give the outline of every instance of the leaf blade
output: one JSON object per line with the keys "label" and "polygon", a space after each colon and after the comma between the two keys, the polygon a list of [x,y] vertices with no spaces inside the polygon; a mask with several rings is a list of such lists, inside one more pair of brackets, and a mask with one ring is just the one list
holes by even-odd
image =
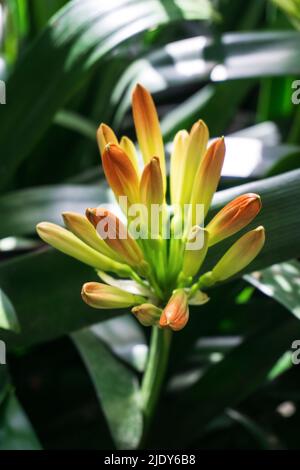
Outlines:
{"label": "leaf blade", "polygon": [[142,415],[139,404],[139,389],[137,379],[134,374],[116,359],[108,350],[94,331],[90,329],[85,329],[71,335],[86,365],[93,383],[100,403],[103,408],[111,433],[118,449],[132,449],[137,447],[141,437],[143,424]]}

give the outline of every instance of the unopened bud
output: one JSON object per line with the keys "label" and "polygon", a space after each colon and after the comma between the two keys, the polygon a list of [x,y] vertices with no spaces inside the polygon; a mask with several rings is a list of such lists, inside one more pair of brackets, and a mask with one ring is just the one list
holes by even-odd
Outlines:
{"label": "unopened bud", "polygon": [[151,326],[158,325],[162,311],[162,309],[161,309],[156,306],[149,303],[146,303],[142,304],[132,308],[132,312],[137,318],[140,323],[145,326]]}
{"label": "unopened bud", "polygon": [[83,285],[81,294],[83,299],[86,303],[92,307],[102,309],[124,308],[132,306],[144,301],[145,300],[143,297],[132,294],[115,287],[100,283],[94,282],[88,282]]}
{"label": "unopened bud", "polygon": [[188,321],[189,317],[188,297],[183,289],[178,289],[171,297],[168,302],[161,315],[159,325],[164,328],[167,327],[175,331],[178,331],[184,328]]}
{"label": "unopened bud", "polygon": [[137,242],[131,237],[123,223],[111,212],[103,208],[86,209],[86,215],[89,221],[93,224],[101,238],[106,242],[110,249],[114,250],[125,262],[134,267],[139,266],[143,261],[143,254]]}
{"label": "unopened bud", "polygon": [[129,267],[117,262],[98,252],[89,246],[72,233],[64,228],[52,223],[46,222],[42,222],[37,225],[36,229],[38,234],[44,241],[60,251],[88,265],[101,270],[114,272],[122,276],[127,276],[129,272]]}
{"label": "unopened bud", "polygon": [[185,277],[194,277],[198,272],[206,256],[208,247],[208,231],[198,226],[194,226],[191,230],[186,246],[184,254],[182,271]]}
{"label": "unopened bud", "polygon": [[212,270],[212,277],[215,282],[226,280],[245,268],[256,257],[263,247],[265,240],[265,232],[264,227],[261,226],[248,232],[235,242],[229,249]]}
{"label": "unopened bud", "polygon": [[261,208],[261,199],[257,194],[249,193],[238,197],[229,203],[220,211],[215,216],[206,227],[209,233],[209,247],[223,240],[239,231],[251,222],[259,212]]}

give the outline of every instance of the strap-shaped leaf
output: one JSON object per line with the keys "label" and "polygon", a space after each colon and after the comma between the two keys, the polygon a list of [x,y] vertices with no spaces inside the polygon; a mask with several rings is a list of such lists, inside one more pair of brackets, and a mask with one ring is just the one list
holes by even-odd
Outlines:
{"label": "strap-shaped leaf", "polygon": [[0,288],[0,329],[3,328],[1,329],[11,330],[15,332],[19,332],[20,329],[16,313],[14,308],[10,300],[4,292]]}
{"label": "strap-shaped leaf", "polygon": [[300,320],[300,264],[297,260],[296,260],[274,265],[261,271],[244,276],[245,279],[265,294],[275,299],[284,306]]}
{"label": "strap-shaped leaf", "polygon": [[1,265],[2,280],[1,284],[10,297],[18,314],[21,331],[18,335],[9,331],[1,330],[1,339],[5,341],[8,347],[16,345],[28,346],[39,342],[43,342],[90,325],[124,313],[124,310],[118,310],[114,312],[109,310],[95,310],[88,306],[82,301],[80,293],[84,282],[98,280],[96,273],[85,265],[51,249],[45,249],[30,255],[26,255]]}
{"label": "strap-shaped leaf", "polygon": [[106,2],[95,0],[74,0],[69,3],[54,16],[19,64],[6,86],[7,104],[0,109],[0,144],[2,155],[2,161],[0,175],[0,186],[6,186],[15,170],[33,148],[51,123],[55,114],[75,92],[87,77],[93,66],[115,47],[137,34],[155,26],[184,18],[191,19],[208,19],[212,13],[210,3],[206,0],[195,2],[184,0],[176,3],[172,0],[148,0],[144,3],[137,0],[113,0]]}
{"label": "strap-shaped leaf", "polygon": [[113,438],[118,449],[131,449],[136,448],[139,443],[142,433],[143,420],[140,405],[140,398],[137,377],[109,351],[97,334],[97,331],[92,329],[86,329],[73,334],[73,338],[85,363],[94,385],[99,400],[105,415]]}
{"label": "strap-shaped leaf", "polygon": [[[167,44],[158,51],[152,52],[130,65],[121,77],[114,93],[114,102],[119,103],[115,119],[116,125],[120,124],[126,111],[130,106],[131,91],[137,81],[142,83],[151,91],[160,92],[181,86],[192,83],[196,84],[203,80],[210,80],[215,83],[230,80],[257,78],[264,76],[279,76],[299,74],[300,70],[300,33],[293,31],[276,31],[274,32],[246,32],[228,33],[216,38],[201,36],[185,39]],[[169,130],[171,122],[175,120],[176,108],[163,119],[163,129],[165,133]],[[200,97],[206,95],[198,93],[185,104],[192,112],[193,106],[201,106]],[[240,88],[233,85],[232,89],[241,94]],[[216,94],[218,89],[207,88]],[[178,115],[184,107],[179,105]],[[280,57],[280,67],[278,67],[278,57]],[[223,98],[221,93],[219,99]],[[232,99],[236,99],[234,94]]]}
{"label": "strap-shaped leaf", "polygon": [[177,433],[172,443],[168,442],[168,428],[163,432],[166,437],[165,445],[175,447],[192,439],[196,442],[197,438],[201,435],[209,422],[218,416],[228,407],[235,406],[250,395],[267,380],[268,374],[271,369],[285,352],[290,349],[295,338],[299,337],[300,329],[298,319],[291,317],[285,318],[283,314],[280,319],[273,320],[271,315],[268,325],[246,340],[227,354],[224,359],[209,368],[186,392],[182,392],[174,408],[171,403],[164,411],[168,416],[167,427],[172,427],[177,422],[181,423]]}
{"label": "strap-shaped leaf", "polygon": [[36,224],[42,221],[48,221],[62,225],[64,224],[61,216],[62,211],[72,211],[84,214],[87,207],[93,207],[97,206],[101,203],[107,203],[109,200],[109,191],[104,185],[90,186],[65,184],[63,185],[48,186],[20,190],[9,193],[0,197],[0,207],[1,217],[0,238],[11,236],[26,235],[34,233]]}
{"label": "strap-shaped leaf", "polygon": [[29,421],[13,391],[10,391],[0,407],[0,450],[40,450],[41,446]]}

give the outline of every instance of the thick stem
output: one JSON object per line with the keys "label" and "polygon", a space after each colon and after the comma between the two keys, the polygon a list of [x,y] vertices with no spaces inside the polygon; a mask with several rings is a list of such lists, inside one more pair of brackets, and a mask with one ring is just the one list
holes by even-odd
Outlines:
{"label": "thick stem", "polygon": [[153,326],[151,338],[149,355],[146,370],[143,377],[141,392],[142,403],[142,407],[144,415],[144,431],[141,446],[143,446],[149,430],[157,403],[167,367],[172,333],[170,329],[161,329]]}

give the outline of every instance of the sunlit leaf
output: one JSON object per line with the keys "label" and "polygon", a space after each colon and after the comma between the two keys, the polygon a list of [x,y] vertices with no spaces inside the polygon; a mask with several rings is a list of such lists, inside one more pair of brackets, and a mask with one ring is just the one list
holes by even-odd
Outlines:
{"label": "sunlit leaf", "polygon": [[[264,76],[281,76],[299,74],[300,70],[299,62],[300,56],[299,50],[300,40],[300,33],[292,31],[276,31],[274,32],[242,32],[225,34],[220,37],[200,36],[182,40],[171,43],[133,63],[124,73],[115,89],[112,99],[112,103],[120,103],[116,115],[116,125],[121,121],[125,111],[129,108],[132,89],[136,82],[140,82],[153,92],[158,92],[175,89],[179,86],[194,84],[198,84],[203,81],[221,82],[231,80],[256,78]],[[202,93],[193,96],[194,103],[190,102],[190,108],[196,105],[196,101],[206,94]],[[176,113],[176,109],[165,119],[164,126],[171,122],[171,116]],[[232,86],[239,95],[239,87]],[[280,67],[278,67],[278,57],[280,57]]]}
{"label": "sunlit leaf", "polygon": [[4,289],[13,301],[21,328],[21,333],[17,335],[8,331],[1,332],[1,337],[6,343],[8,347],[17,346],[25,347],[36,343],[49,340],[92,324],[97,323],[124,313],[124,310],[118,310],[114,312],[109,310],[96,310],[89,307],[82,301],[80,293],[83,283],[89,281],[97,281],[97,275],[92,269],[60,253],[48,249],[29,255],[21,256],[16,259],[0,265],[0,282]]}
{"label": "sunlit leaf", "polygon": [[5,400],[0,407],[0,450],[40,450],[41,448],[32,426],[16,397],[14,392],[10,392]]}
{"label": "sunlit leaf", "polygon": [[[210,3],[204,0],[195,3],[188,0],[183,0],[179,2],[154,0],[143,2],[136,0],[113,0],[109,2],[101,2],[93,0],[73,0],[53,16],[36,40],[23,56],[7,84],[7,105],[0,108],[0,145],[2,152],[2,162],[0,176],[1,187],[6,186],[17,168],[35,146],[49,126],[58,110],[64,106],[88,77],[90,72],[112,49],[141,32],[160,24],[167,24],[180,19],[209,19],[212,14]],[[33,73],[34,69],[39,73]]]}
{"label": "sunlit leaf", "polygon": [[246,275],[245,279],[261,291],[266,295],[275,299],[284,306],[300,320],[300,263],[296,260],[292,261],[274,265],[261,271]]}
{"label": "sunlit leaf", "polygon": [[143,329],[136,319],[131,314],[127,315],[123,315],[97,324],[90,327],[91,331],[106,344],[107,347],[117,356],[140,372],[143,372],[146,362],[148,350],[148,346],[146,340]]}
{"label": "sunlit leaf", "polygon": [[[263,385],[267,379],[269,371],[272,369],[284,352],[290,349],[293,341],[300,333],[300,326],[295,318],[291,317],[285,320],[281,318],[276,320],[269,318],[269,325],[247,339],[240,345],[234,348],[221,360],[211,367],[189,388],[185,391],[180,393],[174,409],[171,404],[167,412],[172,418],[168,425],[172,426],[176,422],[180,421],[181,425],[176,437],[177,441],[173,445],[195,439],[202,434],[207,424],[222,413],[225,408],[235,406],[251,394],[259,387]],[[165,430],[166,436],[169,431]]]}
{"label": "sunlit leaf", "polygon": [[113,356],[97,335],[96,330],[90,330],[86,329],[72,335],[85,363],[95,387],[96,392],[105,415],[113,438],[118,449],[131,449],[137,447],[141,437],[143,420],[140,408],[140,401],[138,383],[137,379],[134,374]]}
{"label": "sunlit leaf", "polygon": [[[35,228],[36,224],[42,221],[50,221],[58,224],[63,225],[61,214],[64,211],[70,211],[84,213],[87,207],[92,207],[97,206],[101,203],[105,203],[109,202],[109,192],[106,186],[95,185],[91,186],[75,185],[60,185],[32,188],[12,192],[0,197],[0,203],[2,219],[0,230],[0,238],[4,237],[30,234],[35,233]],[[27,202],[24,208],[24,201]],[[110,201],[113,202],[112,196]]]}
{"label": "sunlit leaf", "polygon": [[17,317],[14,307],[9,299],[4,292],[0,289],[0,328],[8,330],[11,330],[15,332],[19,332],[20,328]]}

